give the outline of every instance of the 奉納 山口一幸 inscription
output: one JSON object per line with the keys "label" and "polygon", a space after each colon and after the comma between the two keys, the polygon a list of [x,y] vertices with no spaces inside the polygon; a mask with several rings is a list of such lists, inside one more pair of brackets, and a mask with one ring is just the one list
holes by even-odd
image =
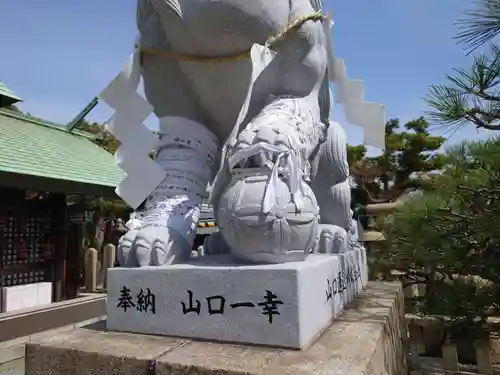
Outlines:
{"label": "\u5949\u7d0d \u5c71\u53e3\u4e00\u5e78 inscription", "polygon": [[358,265],[354,266],[348,266],[345,271],[338,272],[337,277],[335,277],[331,280],[327,278],[326,281],[327,286],[326,289],[326,300],[328,301],[332,299],[335,294],[341,294],[351,285],[356,283],[360,279],[361,275]]}
{"label": "\u5949\u7d0d \u5c71\u53e3\u4e00\u5e78 inscription", "polygon": [[[274,293],[270,290],[266,290],[261,300],[255,302],[251,301],[236,301],[229,303],[223,295],[212,295],[204,298],[207,305],[207,311],[209,315],[224,315],[228,309],[255,308],[259,308],[261,315],[266,316],[269,323],[272,324],[275,316],[280,315],[279,307],[285,303]],[[121,309],[125,312],[134,308],[139,312],[156,314],[156,295],[152,292],[150,288],[141,289],[135,296],[127,286],[122,286],[120,290],[120,294],[118,298],[116,307]],[[202,304],[200,300],[196,299],[193,291],[187,289],[187,300],[178,301],[184,315],[193,314],[200,315],[202,311]]]}
{"label": "\u5949\u7d0d \u5c71\u53e3\u4e00\u5e78 inscription", "polygon": [[129,309],[136,308],[137,311],[146,313],[151,311],[152,315],[156,313],[156,298],[155,294],[151,292],[150,288],[146,288],[146,292],[141,288],[134,298],[129,288],[123,285],[120,290],[120,296],[118,297],[117,306],[118,308],[122,308],[125,312]]}
{"label": "\u5949\u7d0d \u5c71\u53e3\u4e00\u5e78 inscription", "polygon": [[[272,291],[266,290],[263,300],[256,303],[249,301],[241,301],[228,304],[229,308],[233,309],[240,308],[250,308],[261,307],[261,314],[267,316],[270,324],[272,324],[274,315],[280,315],[279,306],[285,304]],[[209,315],[220,314],[225,314],[226,300],[222,295],[214,295],[205,298]],[[181,301],[183,314],[194,313],[200,316],[201,310],[201,302],[194,298],[194,293],[190,290],[188,290],[188,302]]]}

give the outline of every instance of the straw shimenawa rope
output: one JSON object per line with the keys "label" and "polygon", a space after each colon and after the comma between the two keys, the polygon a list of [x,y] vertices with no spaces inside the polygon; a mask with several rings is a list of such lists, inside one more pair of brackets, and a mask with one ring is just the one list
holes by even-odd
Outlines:
{"label": "straw shimenawa rope", "polygon": [[[194,62],[207,62],[212,63],[231,62],[238,61],[250,58],[250,51],[246,51],[236,55],[220,57],[210,57],[190,55],[185,55],[172,52],[152,49],[138,45],[134,46],[142,51],[141,52],[183,61]],[[309,21],[323,21],[329,19],[320,11],[304,16],[294,21],[290,24],[281,32],[277,35],[269,38],[266,42],[265,46],[271,46],[283,40],[293,31],[297,30],[305,23]]]}

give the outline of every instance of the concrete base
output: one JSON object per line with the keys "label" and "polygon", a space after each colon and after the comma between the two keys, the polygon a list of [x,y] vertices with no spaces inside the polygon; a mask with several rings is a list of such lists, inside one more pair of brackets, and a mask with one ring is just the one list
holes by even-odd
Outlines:
{"label": "concrete base", "polygon": [[[37,333],[27,336],[20,337],[12,340],[6,341],[0,343],[0,369],[2,364],[22,359],[24,365],[25,346],[28,342],[42,338],[54,336],[63,332],[68,332],[80,327],[103,321],[107,318],[103,316],[92,319],[90,319],[80,322]],[[3,373],[0,371],[0,375]]]}
{"label": "concrete base", "polygon": [[2,301],[1,305],[3,309],[2,313],[15,311],[49,305],[52,303],[52,283],[48,282],[42,282],[36,283],[6,287],[1,288],[3,293],[0,293],[2,297]]}
{"label": "concrete base", "polygon": [[357,252],[351,251],[341,255],[311,254],[305,261],[266,265],[245,265],[238,263],[230,255],[216,255],[197,258],[190,263],[163,267],[113,268],[108,270],[107,329],[112,330],[232,342],[304,349],[362,290],[362,265]]}
{"label": "concrete base", "polygon": [[352,305],[341,314],[313,345],[303,351],[196,341],[156,336],[105,331],[104,325],[81,328],[28,343],[26,347],[26,375],[103,375],[107,374],[126,375],[212,375],[216,374],[233,375],[376,375],[402,375],[407,373],[406,354],[406,337],[404,318],[404,303],[400,283],[372,282],[361,294]]}
{"label": "concrete base", "polygon": [[20,310],[8,313],[0,313],[0,345],[3,345],[6,341],[19,340],[26,340],[26,338],[44,331],[74,324],[83,321],[100,317],[106,314],[106,295],[102,294],[85,294],[74,299],[70,300],[53,303],[47,306]]}

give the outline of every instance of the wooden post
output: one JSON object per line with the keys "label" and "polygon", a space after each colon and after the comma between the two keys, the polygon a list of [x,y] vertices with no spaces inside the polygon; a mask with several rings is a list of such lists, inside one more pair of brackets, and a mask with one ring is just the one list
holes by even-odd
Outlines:
{"label": "wooden post", "polygon": [[103,285],[104,289],[106,289],[107,285],[107,272],[108,268],[113,268],[114,264],[115,264],[116,254],[116,247],[112,244],[108,244],[104,246],[103,253],[102,275]]}
{"label": "wooden post", "polygon": [[417,351],[415,352],[420,356],[425,354],[426,353],[426,349],[423,337],[423,327],[419,326],[412,321],[411,320],[409,326],[410,346]]}
{"label": "wooden post", "polygon": [[96,291],[97,287],[98,272],[97,269],[98,253],[96,249],[88,248],[85,254],[85,291],[88,293],[92,293]]}
{"label": "wooden post", "polygon": [[62,301],[65,297],[66,270],[67,256],[67,244],[66,242],[67,218],[66,195],[57,193],[51,193],[49,198],[50,200],[50,206],[52,226],[52,238],[54,246],[54,251],[55,261],[53,269],[53,298],[54,302]]}
{"label": "wooden post", "polygon": [[442,346],[442,352],[445,369],[449,371],[459,371],[458,356],[457,348],[456,344],[447,339],[446,343]]}
{"label": "wooden post", "polygon": [[478,367],[479,373],[486,375],[493,375],[493,370],[491,354],[490,347],[490,341],[488,337],[484,339],[478,339],[474,341],[474,345],[476,354],[477,365]]}
{"label": "wooden post", "polygon": [[366,205],[366,210],[367,214],[372,215],[378,215],[382,213],[390,213],[395,212],[401,208],[403,204],[403,201],[399,200],[399,201],[388,203],[370,204]]}
{"label": "wooden post", "polygon": [[418,297],[422,297],[426,295],[427,289],[427,287],[425,283],[419,283],[417,289],[417,295]]}
{"label": "wooden post", "polygon": [[405,299],[411,299],[415,297],[417,297],[418,289],[417,285],[416,284],[412,284],[407,286],[403,289]]}

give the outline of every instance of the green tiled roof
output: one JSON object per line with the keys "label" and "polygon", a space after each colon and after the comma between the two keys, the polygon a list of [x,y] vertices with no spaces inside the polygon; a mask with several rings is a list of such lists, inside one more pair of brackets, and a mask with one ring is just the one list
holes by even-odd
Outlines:
{"label": "green tiled roof", "polygon": [[22,99],[20,98],[11,91],[4,83],[0,81],[0,95],[11,97],[17,101],[22,101]]}
{"label": "green tiled roof", "polygon": [[95,144],[81,132],[68,132],[65,127],[27,116],[0,109],[0,171],[16,173],[63,180],[103,186],[117,186],[124,177],[124,173],[116,164],[113,156]]}
{"label": "green tiled roof", "polygon": [[4,98],[4,102],[10,104],[8,105],[13,104],[22,101],[22,99],[16,95],[1,81],[0,82],[0,100],[1,102],[3,97]]}

